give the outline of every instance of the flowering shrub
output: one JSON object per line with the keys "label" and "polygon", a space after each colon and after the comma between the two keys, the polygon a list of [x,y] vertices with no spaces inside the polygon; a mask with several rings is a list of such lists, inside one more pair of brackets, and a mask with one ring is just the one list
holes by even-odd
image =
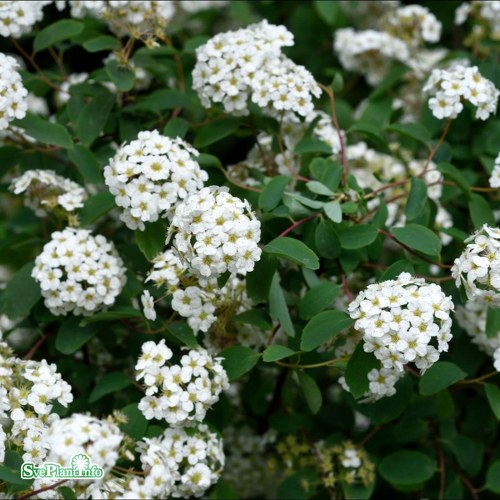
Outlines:
{"label": "flowering shrub", "polygon": [[[498,117],[500,1],[402,3],[398,1],[67,1],[0,1],[0,172],[2,189],[0,231],[0,495],[7,498],[489,498],[500,493],[499,427],[500,413],[500,122]],[[23,461],[36,468],[48,462],[84,469],[91,463],[103,473],[97,478],[21,477]]]}

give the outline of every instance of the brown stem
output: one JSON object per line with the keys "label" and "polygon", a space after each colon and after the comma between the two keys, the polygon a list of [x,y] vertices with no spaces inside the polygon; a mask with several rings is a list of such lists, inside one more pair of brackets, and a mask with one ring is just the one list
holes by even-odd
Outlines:
{"label": "brown stem", "polygon": [[27,59],[36,71],[41,79],[46,83],[52,88],[57,91],[61,91],[60,87],[55,84],[49,80],[35,61],[33,56],[27,53],[17,41],[14,37],[10,37],[11,41],[16,48],[23,56],[23,57]]}
{"label": "brown stem", "polygon": [[62,484],[66,483],[69,479],[64,479],[57,482],[52,485],[49,485],[31,492],[30,492],[25,495],[18,497],[19,500],[22,500],[27,499],[42,492],[51,490],[56,488]]}
{"label": "brown stem", "polygon": [[319,214],[316,212],[304,218],[299,220],[294,223],[288,228],[278,235],[278,237],[283,237],[290,233],[292,231],[297,227],[306,222],[316,217]]}
{"label": "brown stem", "polygon": [[353,299],[353,296],[349,288],[347,281],[346,275],[344,274],[342,274],[342,283],[346,297],[347,297],[349,303],[351,303]]}
{"label": "brown stem", "polygon": [[45,341],[47,339],[47,335],[42,335],[42,336],[32,348],[26,354],[23,358],[25,360],[29,360],[36,352],[39,348]]}
{"label": "brown stem", "polygon": [[329,98],[331,115],[331,120],[337,132],[339,140],[340,146],[341,160],[341,164],[343,169],[342,178],[342,185],[346,187],[347,181],[348,168],[347,161],[345,143],[337,118],[335,106],[335,98],[334,93],[332,89],[318,82],[318,84],[323,91],[327,94]]}
{"label": "brown stem", "polygon": [[452,121],[451,117],[447,122],[443,131],[438,141],[435,146],[431,151],[422,171],[419,173],[417,177],[422,177],[426,172],[428,167],[437,151],[440,147],[444,141],[445,138],[448,132],[452,122]]}

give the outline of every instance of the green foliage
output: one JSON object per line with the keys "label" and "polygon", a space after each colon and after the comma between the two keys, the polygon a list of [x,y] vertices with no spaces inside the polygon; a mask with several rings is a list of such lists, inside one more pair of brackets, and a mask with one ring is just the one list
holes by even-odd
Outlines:
{"label": "green foliage", "polygon": [[[0,224],[0,330],[17,359],[52,362],[71,387],[74,399],[68,408],[54,402],[52,411],[62,418],[79,412],[113,420],[125,435],[113,475],[144,478],[135,448],[138,440],[161,436],[169,426],[165,420],[146,419],[140,407],[144,381],[136,379],[135,368],[143,343],[164,341],[174,354],[167,364],[174,364],[191,349],[206,349],[221,362],[232,384],[209,409],[203,423],[225,442],[226,470],[203,498],[458,498],[500,494],[499,430],[500,388],[490,352],[500,332],[500,309],[492,306],[471,312],[468,324],[463,318],[468,296],[454,285],[450,269],[466,244],[464,239],[485,224],[498,228],[499,190],[488,184],[499,152],[500,118],[478,119],[469,103],[452,122],[434,117],[422,89],[432,70],[465,58],[500,89],[497,71],[500,42],[493,37],[487,20],[478,21],[473,6],[468,20],[458,29],[453,20],[458,2],[420,2],[443,24],[438,50],[445,49],[447,57],[415,73],[415,58],[426,45],[410,46],[407,60],[379,60],[375,50],[359,69],[344,67],[332,41],[342,28],[382,30],[390,6],[384,3],[321,1],[230,1],[226,5],[191,13],[174,1],[175,16],[163,27],[142,31],[142,24],[117,29],[126,13],[97,19],[89,10],[76,20],[53,6],[19,40],[4,36],[4,52],[21,56],[25,65],[20,73],[27,92],[48,104],[48,115],[30,110],[4,127],[0,149],[0,190],[3,197]],[[130,231],[119,217],[123,209],[105,184],[104,171],[120,146],[147,130],[185,141],[198,149],[191,156],[209,176],[204,186],[223,186],[246,203],[260,226],[260,257],[251,273],[211,275],[200,297],[214,319],[207,332],[176,310],[173,293],[200,285],[200,277],[186,270],[158,284],[148,279],[154,261],[160,269],[158,256],[174,246],[168,237],[175,205],[141,230]],[[288,27],[295,41],[282,52],[295,63],[304,66],[322,87],[310,117],[299,116],[295,107],[271,112],[250,98],[242,113],[226,111],[224,98],[207,107],[194,88],[193,70],[200,47],[221,30],[242,28],[262,20]],[[438,285],[454,302],[452,337],[448,351],[438,346],[440,338],[433,335],[430,345],[440,349],[439,359],[423,369],[418,357],[404,366],[391,397],[377,397],[370,371],[385,369],[354,325],[375,324],[369,309],[396,297],[372,296],[358,319],[348,306],[370,284],[397,279],[403,272]],[[83,228],[112,240],[126,268],[127,282],[116,300],[90,315],[56,315],[42,298],[41,287],[31,276],[35,260],[53,233],[68,227]],[[57,206],[57,189],[42,195],[43,220],[33,211],[43,187],[34,184],[16,197],[8,187],[15,178],[34,170],[51,171],[84,187],[88,196],[71,214]],[[32,483],[19,477],[24,452],[15,440],[7,438],[4,463],[0,467],[1,492],[8,498],[34,496]],[[59,484],[52,493],[62,498],[88,497],[78,484]],[[147,288],[155,301],[156,320],[148,320],[140,297]],[[405,342],[396,327],[378,338],[382,344]],[[349,446],[363,459],[360,466],[345,466]],[[370,64],[381,71],[376,85],[363,73]],[[217,85],[225,78],[210,60],[206,63]],[[186,242],[189,247],[213,243],[194,234]],[[138,174],[128,162],[127,182],[137,182]],[[228,207],[217,224],[224,224],[234,214]],[[73,74],[86,72],[88,78],[73,85]],[[243,55],[252,68],[252,49]],[[282,96],[285,108],[293,89]],[[188,267],[190,256],[178,254]],[[409,328],[420,329],[416,318]]]}

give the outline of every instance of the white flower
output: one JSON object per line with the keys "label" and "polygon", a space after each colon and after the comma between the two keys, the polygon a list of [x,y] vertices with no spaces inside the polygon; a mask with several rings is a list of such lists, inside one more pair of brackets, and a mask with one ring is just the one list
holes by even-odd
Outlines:
{"label": "white flower", "polygon": [[69,311],[76,315],[90,315],[96,311],[112,305],[124,286],[126,280],[123,262],[117,253],[114,244],[100,235],[92,236],[89,230],[67,228],[62,231],[56,231],[51,236],[51,241],[45,245],[42,252],[35,260],[35,266],[32,272],[33,278],[40,283],[46,306],[56,315],[66,315]]}
{"label": "white flower", "polygon": [[167,363],[172,356],[172,352],[165,344],[165,339],[158,344],[151,341],[143,344],[142,353],[136,365],[136,380],[143,380],[146,387],[146,395],[139,404],[139,408],[147,419],[165,419],[169,424],[174,425],[184,424],[191,421],[201,421],[205,416],[206,412],[219,398],[220,392],[228,387],[228,380],[219,358],[213,358],[204,349],[192,350],[183,356],[180,364],[173,364]]}
{"label": "white flower", "polygon": [[496,113],[498,100],[500,93],[492,82],[481,75],[476,66],[470,67],[456,65],[449,70],[434,69],[422,90],[432,96],[429,100],[429,107],[436,118],[441,119],[446,118],[455,119],[462,110],[464,101],[468,101],[476,107],[476,118],[486,120],[492,114]]}
{"label": "white flower", "polygon": [[467,246],[461,255],[455,260],[451,271],[457,287],[463,285],[469,299],[477,302],[481,301],[494,308],[500,307],[500,230],[485,225],[465,240]]}
{"label": "white flower", "polygon": [[253,270],[254,264],[260,257],[261,251],[257,245],[260,238],[260,223],[251,211],[247,203],[229,194],[228,189],[215,186],[211,186],[193,194],[177,206],[171,223],[170,234],[175,235],[173,244],[180,257],[185,260],[190,270],[194,274],[204,278],[217,277],[227,271],[233,274],[245,274]]}
{"label": "white flower", "polygon": [[489,183],[490,187],[495,188],[500,188],[500,153],[495,159],[494,167],[490,177],[489,179]]}
{"label": "white flower", "polygon": [[141,296],[141,300],[143,307],[145,317],[151,321],[155,321],[157,316],[154,307],[154,299],[151,295],[149,291],[145,290]]}
{"label": "white flower", "polygon": [[193,88],[197,91],[204,106],[209,108],[212,103],[222,103],[226,112],[238,115],[248,115],[248,100],[250,99],[273,116],[277,116],[281,111],[292,111],[304,116],[313,110],[312,97],[318,97],[321,91],[310,72],[302,66],[297,65],[281,53],[281,47],[293,45],[293,35],[283,26],[271,25],[266,20],[241,29],[218,34],[196,50],[197,62],[193,70]]}
{"label": "white flower", "polygon": [[[365,352],[374,352],[375,357],[380,360],[384,368],[402,372],[405,364],[409,362],[428,367],[434,352],[429,351],[429,346],[436,351],[438,359],[440,351],[448,351],[448,342],[451,338],[451,321],[449,315],[453,308],[453,304],[450,298],[445,296],[440,287],[435,284],[427,284],[424,279],[414,278],[408,273],[402,273],[397,279],[369,285],[349,306],[350,315],[355,321],[354,327],[363,334]],[[370,380],[372,384],[370,391],[374,394],[391,394],[395,381],[387,375],[392,372],[373,370]],[[437,350],[435,350],[431,343],[437,344]]]}
{"label": "white flower", "polygon": [[52,0],[37,1],[39,0],[21,1],[0,1],[0,35],[4,37],[11,37],[18,38],[30,32],[35,24],[43,18],[43,7],[52,3]]}
{"label": "white flower", "polygon": [[[27,108],[27,98],[28,92],[23,85],[21,77],[18,72],[19,64],[13,57],[0,53],[0,130],[4,130],[8,128],[9,124],[12,120],[24,118]],[[10,2],[0,2],[0,34],[2,34],[2,28],[1,15],[6,9],[11,10],[12,6]],[[29,4],[32,2],[21,2]]]}
{"label": "white flower", "polygon": [[193,158],[200,154],[182,139],[171,139],[154,130],[140,132],[135,140],[121,146],[104,170],[105,181],[119,206],[124,210],[121,219],[132,229],[144,229],[144,222],[153,222],[163,215],[168,215],[177,203],[203,186],[208,177]]}
{"label": "white flower", "polygon": [[83,203],[87,196],[86,190],[76,183],[68,179],[58,175],[53,170],[28,170],[19,177],[13,179],[9,188],[12,191],[16,194],[20,194],[25,192],[25,205],[33,209],[38,216],[44,216],[47,210],[53,209],[59,207],[68,212],[73,212],[75,209],[83,207]]}

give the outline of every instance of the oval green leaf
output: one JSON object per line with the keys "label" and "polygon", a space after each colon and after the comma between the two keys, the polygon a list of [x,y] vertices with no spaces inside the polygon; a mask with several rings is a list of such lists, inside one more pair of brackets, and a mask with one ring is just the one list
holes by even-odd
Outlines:
{"label": "oval green leaf", "polygon": [[341,331],[351,325],[353,321],[345,312],[331,310],[333,311],[325,311],[318,314],[311,319],[304,328],[303,330],[300,348],[305,351],[310,351],[318,347],[325,342],[329,340]]}
{"label": "oval green leaf", "polygon": [[314,270],[319,268],[319,260],[315,253],[301,241],[288,237],[277,237],[264,247],[264,252],[286,259],[310,269]]}
{"label": "oval green leaf", "polygon": [[467,374],[463,370],[453,363],[445,361],[439,361],[429,368],[419,380],[419,391],[421,395],[426,396],[435,394],[455,383],[465,378]]}
{"label": "oval green leaf", "polygon": [[392,484],[400,486],[409,486],[424,482],[428,480],[434,475],[436,468],[434,461],[427,455],[420,452],[408,450],[402,450],[394,453],[390,454],[383,458],[378,467],[378,471],[385,480]]}
{"label": "oval green leaf", "polygon": [[408,224],[404,227],[400,227],[392,228],[390,231],[394,236],[400,242],[412,249],[426,255],[437,257],[441,251],[441,242],[438,236],[426,227],[415,224]]}

